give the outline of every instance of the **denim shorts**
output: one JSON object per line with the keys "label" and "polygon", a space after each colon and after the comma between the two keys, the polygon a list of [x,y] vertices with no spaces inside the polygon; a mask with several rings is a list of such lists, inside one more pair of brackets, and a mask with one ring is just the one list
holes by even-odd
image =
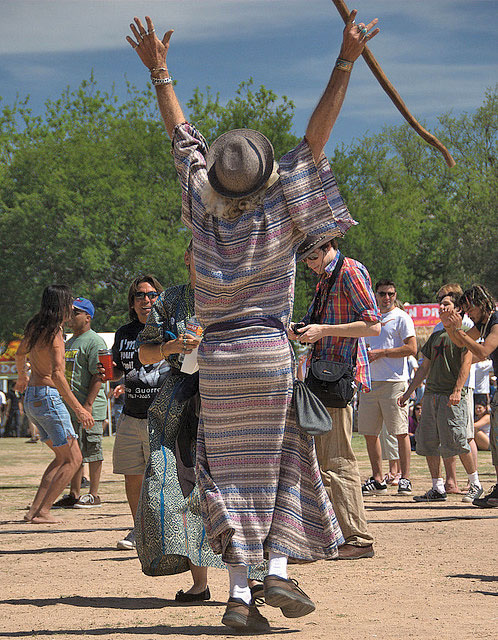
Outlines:
{"label": "denim shorts", "polygon": [[28,386],[25,393],[24,400],[24,409],[29,419],[35,424],[39,431],[42,442],[50,440],[55,448],[68,443],[68,437],[77,437],[73,428],[70,415],[57,389],[47,386]]}

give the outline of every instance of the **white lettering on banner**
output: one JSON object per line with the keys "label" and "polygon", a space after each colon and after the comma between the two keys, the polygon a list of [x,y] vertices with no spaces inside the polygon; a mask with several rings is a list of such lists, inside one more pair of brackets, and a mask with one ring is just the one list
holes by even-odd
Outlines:
{"label": "white lettering on banner", "polygon": [[17,369],[15,363],[2,362],[1,364],[0,362],[0,375],[17,375]]}
{"label": "white lettering on banner", "polygon": [[405,305],[403,309],[407,312],[414,322],[415,326],[432,326],[437,324],[439,320],[439,305],[435,303],[420,303],[422,304]]}

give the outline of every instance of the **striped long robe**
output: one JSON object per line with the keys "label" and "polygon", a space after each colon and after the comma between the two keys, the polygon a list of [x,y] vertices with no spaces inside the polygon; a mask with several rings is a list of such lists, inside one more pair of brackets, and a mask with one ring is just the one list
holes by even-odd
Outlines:
{"label": "striped long robe", "polygon": [[[321,480],[312,438],[300,430],[296,424],[292,403],[294,364],[291,347],[284,331],[261,326],[211,333],[204,338],[199,349],[201,416],[198,435],[196,471],[204,523],[211,547],[228,564],[257,565],[271,549],[299,562],[334,557],[343,538]],[[287,328],[293,307],[296,249],[308,233],[342,236],[354,223],[341,196],[325,156],[315,165],[308,143],[304,140],[280,160],[279,178],[266,192],[264,201],[256,210],[243,213],[233,221],[215,217],[206,212],[200,196],[207,180],[205,157],[208,150],[204,137],[187,122],[176,127],[173,143],[176,168],[182,187],[182,220],[192,231],[196,273],[195,312],[203,327],[217,322],[266,315],[278,318]]]}

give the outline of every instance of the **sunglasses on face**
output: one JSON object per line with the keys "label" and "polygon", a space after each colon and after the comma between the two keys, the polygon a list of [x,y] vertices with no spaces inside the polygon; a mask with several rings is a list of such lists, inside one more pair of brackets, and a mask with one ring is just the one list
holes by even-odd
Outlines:
{"label": "sunglasses on face", "polygon": [[383,298],[383,296],[394,297],[396,294],[396,292],[389,292],[381,291],[376,293]]}
{"label": "sunglasses on face", "polygon": [[310,261],[314,261],[318,259],[320,256],[321,255],[317,253],[313,253],[311,254],[305,258],[306,263],[307,262]]}
{"label": "sunglasses on face", "polygon": [[149,298],[151,300],[155,300],[159,295],[159,293],[155,291],[145,292],[139,291],[134,294],[135,299],[145,299],[145,297]]}

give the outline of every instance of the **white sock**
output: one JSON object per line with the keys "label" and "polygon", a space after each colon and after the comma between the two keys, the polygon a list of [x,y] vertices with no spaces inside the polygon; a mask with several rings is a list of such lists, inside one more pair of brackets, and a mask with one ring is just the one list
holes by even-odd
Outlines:
{"label": "white sock", "polygon": [[468,476],[469,484],[473,484],[479,486],[477,487],[481,487],[481,485],[478,474],[477,469],[474,473],[468,474]]}
{"label": "white sock", "polygon": [[440,478],[432,478],[433,489],[437,490],[440,493],[445,493],[445,488],[443,478],[439,477]]}
{"label": "white sock", "polygon": [[287,579],[287,563],[288,559],[286,555],[277,554],[276,552],[269,550],[269,563],[268,574],[277,576],[282,578]]}
{"label": "white sock", "polygon": [[243,565],[234,565],[226,564],[229,573],[230,589],[230,597],[232,597],[241,599],[249,605],[251,601],[251,592],[248,583],[247,567]]}

